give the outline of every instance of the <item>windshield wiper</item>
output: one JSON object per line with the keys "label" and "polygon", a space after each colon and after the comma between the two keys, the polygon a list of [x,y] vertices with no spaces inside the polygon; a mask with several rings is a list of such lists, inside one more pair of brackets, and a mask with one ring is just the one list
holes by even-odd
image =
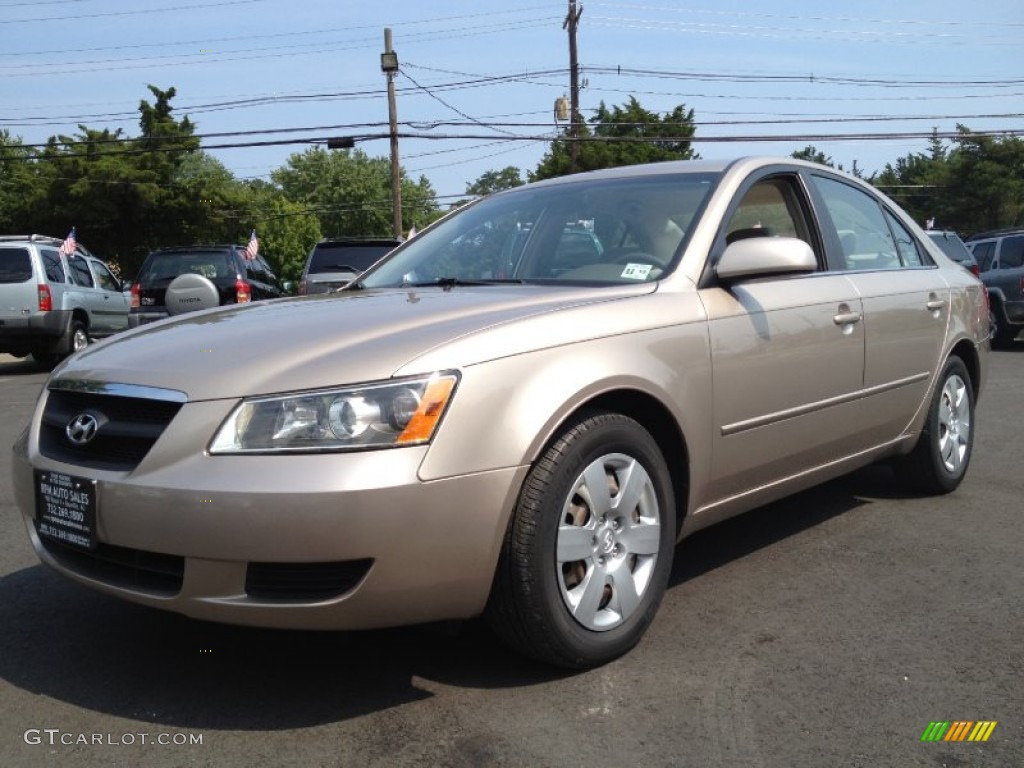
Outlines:
{"label": "windshield wiper", "polygon": [[485,279],[469,280],[456,277],[447,276],[438,278],[432,281],[426,281],[402,283],[402,287],[439,287],[443,289],[450,289],[454,287],[465,287],[484,286],[502,284],[523,284],[525,281],[518,279]]}

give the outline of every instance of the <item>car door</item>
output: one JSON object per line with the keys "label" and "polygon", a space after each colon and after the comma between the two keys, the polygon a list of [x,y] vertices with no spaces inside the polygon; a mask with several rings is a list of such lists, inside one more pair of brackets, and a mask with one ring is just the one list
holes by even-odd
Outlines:
{"label": "car door", "polygon": [[880,198],[846,181],[819,174],[811,174],[811,184],[827,214],[822,216],[826,245],[831,252],[830,264],[844,272],[856,288],[864,311],[865,351],[863,427],[868,430],[871,443],[878,444],[894,439],[903,432],[924,400],[940,359],[949,321],[951,290],[916,238]]}
{"label": "car door", "polygon": [[111,333],[126,329],[128,325],[129,302],[122,289],[121,283],[103,263],[97,260],[89,260],[96,286],[101,298],[96,303],[94,322],[106,332]]}
{"label": "car door", "polygon": [[730,241],[743,237],[795,236],[808,242],[820,258],[818,272],[757,279],[726,285],[710,284],[700,290],[708,314],[713,376],[713,450],[710,497],[719,501],[746,493],[860,450],[864,441],[857,436],[864,360],[864,325],[858,292],[844,274],[826,271],[822,243],[803,184],[797,174],[767,175],[749,182],[725,220],[715,247],[720,253]]}

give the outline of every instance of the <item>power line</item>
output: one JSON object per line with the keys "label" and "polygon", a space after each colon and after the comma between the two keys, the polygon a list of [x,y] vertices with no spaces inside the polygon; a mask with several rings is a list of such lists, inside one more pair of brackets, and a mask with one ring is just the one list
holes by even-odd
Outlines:
{"label": "power line", "polygon": [[258,3],[266,0],[222,0],[218,2],[208,2],[195,5],[169,7],[163,8],[149,8],[126,11],[95,12],[87,14],[65,16],[23,19],[10,19],[0,20],[0,24],[14,24],[71,20],[87,18],[111,17],[158,13],[185,10],[207,9],[211,7],[226,6]]}

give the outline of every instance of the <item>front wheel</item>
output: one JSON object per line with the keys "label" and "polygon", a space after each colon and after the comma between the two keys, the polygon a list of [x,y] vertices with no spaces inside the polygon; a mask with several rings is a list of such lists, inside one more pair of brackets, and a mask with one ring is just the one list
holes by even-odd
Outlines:
{"label": "front wheel", "polygon": [[944,366],[931,401],[925,426],[913,451],[896,463],[895,469],[902,482],[913,489],[933,494],[948,493],[958,488],[967,470],[973,448],[974,395],[971,380],[965,365],[958,357],[950,357]]}
{"label": "front wheel", "polygon": [[529,656],[557,666],[580,669],[596,666],[616,658],[636,645],[652,621],[664,593],[671,568],[676,529],[675,501],[668,470],[658,445],[645,429],[626,415],[595,411],[569,423],[529,472],[505,539],[487,613],[492,627],[507,644]]}

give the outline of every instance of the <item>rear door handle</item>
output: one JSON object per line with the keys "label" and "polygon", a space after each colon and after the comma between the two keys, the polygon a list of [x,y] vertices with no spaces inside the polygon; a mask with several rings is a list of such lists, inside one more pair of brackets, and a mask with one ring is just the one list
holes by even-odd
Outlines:
{"label": "rear door handle", "polygon": [[927,309],[930,311],[936,311],[940,310],[944,307],[946,303],[944,299],[937,298],[932,296],[926,304]]}
{"label": "rear door handle", "polygon": [[840,326],[856,324],[861,318],[861,314],[858,312],[846,310],[844,312],[842,307],[840,310],[833,318],[835,324]]}

